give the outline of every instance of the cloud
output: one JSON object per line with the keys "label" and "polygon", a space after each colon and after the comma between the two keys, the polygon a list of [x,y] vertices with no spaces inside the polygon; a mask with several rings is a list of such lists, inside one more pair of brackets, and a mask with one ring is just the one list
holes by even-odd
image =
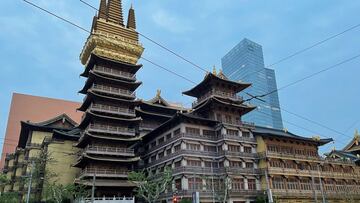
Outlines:
{"label": "cloud", "polygon": [[192,28],[187,20],[182,17],[182,18],[172,15],[165,11],[161,9],[159,9],[152,15],[152,19],[155,23],[157,25],[171,32],[176,33],[184,33],[192,30]]}

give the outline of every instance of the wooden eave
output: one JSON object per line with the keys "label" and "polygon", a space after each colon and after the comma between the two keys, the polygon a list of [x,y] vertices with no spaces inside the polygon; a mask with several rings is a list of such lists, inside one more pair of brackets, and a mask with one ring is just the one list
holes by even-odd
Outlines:
{"label": "wooden eave", "polygon": [[89,110],[85,112],[85,116],[81,122],[78,127],[82,129],[83,129],[89,124],[92,119],[93,118],[102,119],[106,121],[112,120],[114,122],[120,122],[118,121],[130,123],[136,122],[140,122],[142,120],[141,117],[131,118],[122,118],[118,117],[106,116],[98,114],[91,112]]}
{"label": "wooden eave", "polygon": [[99,94],[96,93],[91,90],[90,89],[87,93],[87,94],[83,103],[82,104],[77,110],[82,111],[86,111],[87,109],[90,105],[92,101],[97,100],[110,101],[118,103],[130,104],[133,106],[135,106],[139,104],[140,102],[140,100],[129,100],[113,97],[103,95]]}
{"label": "wooden eave", "polygon": [[89,140],[90,139],[107,140],[114,142],[136,142],[141,140],[143,136],[128,137],[124,136],[122,137],[118,136],[102,135],[96,134],[92,134],[88,132],[85,132],[81,137],[79,140],[79,141],[75,146],[80,148],[84,147],[88,144]]}
{"label": "wooden eave", "polygon": [[85,180],[77,181],[78,184],[81,184],[87,186],[91,186],[95,185],[96,187],[136,187],[137,185],[133,182],[125,180],[119,180],[117,179],[116,181],[112,180],[104,179],[97,179],[95,182],[95,184],[90,180]]}
{"label": "wooden eave", "polygon": [[116,79],[100,75],[100,74],[95,73],[91,70],[89,73],[89,76],[85,83],[84,87],[79,91],[79,93],[86,94],[88,90],[89,89],[90,89],[93,84],[97,82],[102,83],[102,82],[108,84],[115,84],[115,85],[124,87],[132,91],[136,90],[142,83],[143,82],[138,81],[132,82]]}
{"label": "wooden eave", "polygon": [[216,83],[222,83],[226,85],[234,87],[236,92],[239,92],[251,86],[251,84],[250,83],[246,83],[238,82],[221,78],[213,74],[209,73],[207,73],[203,81],[191,89],[187,91],[185,91],[182,93],[189,96],[198,97],[205,92],[203,91],[209,88],[209,86],[210,86]]}
{"label": "wooden eave", "polygon": [[106,157],[99,155],[101,156],[88,155],[90,154],[83,153],[76,163],[72,166],[76,167],[80,167],[85,166],[85,163],[93,161],[109,162],[116,163],[127,163],[136,162],[140,160],[140,157],[124,158],[126,157]]}
{"label": "wooden eave", "polygon": [[164,114],[157,113],[155,112],[143,111],[141,108],[137,107],[136,106],[135,111],[141,115],[143,115],[151,117],[153,116],[163,118],[170,119],[176,112],[172,115]]}
{"label": "wooden eave", "polygon": [[257,108],[255,107],[257,106],[251,106],[247,104],[235,102],[231,102],[231,100],[227,101],[223,101],[220,99],[214,96],[212,96],[200,103],[194,108],[194,112],[199,111],[205,110],[207,106],[208,107],[209,107],[214,103],[219,104],[225,106],[231,106],[232,108],[236,108],[241,110],[242,114],[243,115],[248,113]]}
{"label": "wooden eave", "polygon": [[261,136],[265,138],[275,138],[289,140],[300,141],[314,144],[317,146],[321,146],[333,141],[333,139],[331,138],[323,139],[319,139],[317,140],[312,138],[304,137],[293,134],[289,132],[284,132],[283,130],[271,129],[263,127],[256,126],[254,130],[252,131],[255,136]]}
{"label": "wooden eave", "polygon": [[104,57],[98,56],[94,54],[91,54],[90,58],[87,64],[86,64],[84,72],[80,75],[87,78],[90,71],[93,67],[95,65],[102,65],[106,64],[110,67],[118,69],[127,69],[130,73],[135,74],[142,66],[141,64],[137,65],[133,65],[131,64],[125,63]]}

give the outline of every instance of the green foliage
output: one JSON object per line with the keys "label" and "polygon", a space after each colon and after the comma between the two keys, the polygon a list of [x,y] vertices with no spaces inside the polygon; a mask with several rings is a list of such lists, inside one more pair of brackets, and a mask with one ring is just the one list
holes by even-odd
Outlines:
{"label": "green foliage", "polygon": [[134,171],[129,173],[128,176],[129,180],[132,181],[137,184],[136,193],[137,197],[144,199],[146,202],[151,203],[156,202],[159,198],[160,194],[164,192],[169,185],[171,184],[172,178],[172,173],[171,169],[165,167],[164,172],[158,174],[154,174],[151,172],[145,173],[145,171],[136,172]]}
{"label": "green foliage", "polygon": [[267,203],[267,199],[266,196],[258,196],[255,201],[255,203]]}
{"label": "green foliage", "polygon": [[0,176],[0,186],[4,186],[8,184],[10,181],[6,175],[6,174],[1,173]]}
{"label": "green foliage", "polygon": [[71,184],[65,186],[60,184],[52,183],[48,183],[45,188],[45,189],[44,193],[46,202],[60,203],[71,202],[75,199],[82,199],[80,198],[85,197],[88,195],[88,191],[83,186]]}
{"label": "green foliage", "polygon": [[192,200],[187,198],[184,198],[180,200],[180,203],[192,203]]}
{"label": "green foliage", "polygon": [[17,193],[15,193],[11,192],[13,193],[8,192],[10,193],[5,193],[0,196],[0,203],[18,203],[19,199],[19,197]]}

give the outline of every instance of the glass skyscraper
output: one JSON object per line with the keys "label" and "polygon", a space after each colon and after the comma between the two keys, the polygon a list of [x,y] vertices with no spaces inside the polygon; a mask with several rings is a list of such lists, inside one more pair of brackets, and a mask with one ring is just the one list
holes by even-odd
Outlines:
{"label": "glass skyscraper", "polygon": [[[222,58],[222,66],[224,74],[229,78],[236,81],[240,80],[251,83],[253,85],[241,94],[245,99],[251,97],[247,94],[254,95],[262,95],[277,89],[275,74],[274,70],[265,68],[263,55],[262,46],[250,40],[245,38],[231,50]],[[279,101],[277,92],[274,93],[260,99],[264,101],[261,101],[257,99],[253,99],[250,103],[257,106],[257,109],[243,116],[243,121],[253,122],[257,125],[279,129],[283,129],[282,117],[281,114]]]}

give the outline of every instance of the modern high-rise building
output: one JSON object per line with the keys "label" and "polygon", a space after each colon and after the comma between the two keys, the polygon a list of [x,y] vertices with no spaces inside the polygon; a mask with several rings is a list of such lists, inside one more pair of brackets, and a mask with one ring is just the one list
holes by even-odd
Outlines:
{"label": "modern high-rise building", "polygon": [[[250,40],[245,38],[225,55],[222,59],[222,65],[224,74],[229,78],[236,81],[240,80],[248,83],[252,83],[252,86],[246,91],[240,94],[245,98],[250,98],[250,95],[262,95],[277,89],[275,74],[274,70],[265,68],[263,55],[262,46]],[[256,111],[251,112],[243,117],[244,121],[253,122],[258,126],[262,126],[279,129],[283,129],[282,117],[281,114],[279,101],[277,91],[267,96],[261,98],[261,100],[257,99],[251,100],[251,104],[255,105],[258,107]]]}

